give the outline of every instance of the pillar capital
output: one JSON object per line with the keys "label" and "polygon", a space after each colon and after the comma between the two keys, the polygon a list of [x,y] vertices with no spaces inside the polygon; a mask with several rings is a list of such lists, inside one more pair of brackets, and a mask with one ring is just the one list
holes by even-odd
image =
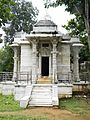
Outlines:
{"label": "pillar capital", "polygon": [[58,54],[58,51],[51,51],[51,54]]}
{"label": "pillar capital", "polygon": [[53,45],[57,45],[57,43],[58,43],[56,39],[54,39],[51,41]]}
{"label": "pillar capital", "polygon": [[33,43],[31,44],[37,44],[39,42],[35,39],[34,38],[31,42]]}
{"label": "pillar capital", "polygon": [[39,53],[37,51],[33,51],[32,53],[33,55],[37,55]]}
{"label": "pillar capital", "polygon": [[78,43],[74,43],[73,45],[72,43],[73,51],[74,52],[75,52],[79,53],[80,49],[85,45]]}
{"label": "pillar capital", "polygon": [[18,57],[14,56],[13,58],[14,60],[18,60]]}

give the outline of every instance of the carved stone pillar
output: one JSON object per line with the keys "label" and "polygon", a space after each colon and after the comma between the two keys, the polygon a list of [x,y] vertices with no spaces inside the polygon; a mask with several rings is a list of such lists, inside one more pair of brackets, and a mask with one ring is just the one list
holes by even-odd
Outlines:
{"label": "carved stone pillar", "polygon": [[79,74],[79,61],[78,63],[79,57],[79,49],[74,47],[73,50],[74,53],[73,58],[73,69],[74,77],[74,81],[80,81]]}
{"label": "carved stone pillar", "polygon": [[57,47],[57,41],[55,40],[52,42],[53,46],[52,56],[52,60],[53,72],[53,79],[54,81],[52,82],[56,82],[57,80],[57,50],[56,45]]}
{"label": "carved stone pillar", "polygon": [[17,76],[18,68],[18,49],[15,45],[14,50],[14,58],[13,56],[14,62],[13,75],[13,81],[17,80]]}
{"label": "carved stone pillar", "polygon": [[38,73],[37,66],[37,42],[38,41],[34,40],[32,42],[32,64],[33,62],[32,67],[32,83],[36,83],[37,77],[37,71]]}
{"label": "carved stone pillar", "polygon": [[79,44],[77,43],[72,45],[73,49],[73,69],[74,81],[80,81],[79,74],[79,60],[78,62],[79,58],[79,52],[81,47],[83,47],[83,44]]}

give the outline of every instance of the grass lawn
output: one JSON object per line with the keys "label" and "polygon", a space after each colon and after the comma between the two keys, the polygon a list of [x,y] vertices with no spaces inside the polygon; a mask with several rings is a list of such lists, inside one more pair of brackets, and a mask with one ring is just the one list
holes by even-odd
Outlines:
{"label": "grass lawn", "polygon": [[20,116],[10,115],[0,115],[0,120],[48,120],[45,118],[39,117],[37,118],[28,116],[24,116],[18,115]]}
{"label": "grass lawn", "polygon": [[59,101],[59,105],[60,109],[65,109],[75,113],[84,114],[90,114],[90,99],[82,98],[77,98],[73,97],[73,98],[66,99],[62,99]]}
{"label": "grass lawn", "polygon": [[90,98],[89,100],[81,98],[75,98],[75,97],[68,99],[60,99],[59,110],[57,107],[56,109],[51,107],[52,108],[38,107],[31,107],[27,109],[24,109],[20,108],[19,103],[20,102],[14,101],[14,97],[12,96],[4,96],[0,94],[0,120],[73,120],[71,119],[76,120],[90,120]]}
{"label": "grass lawn", "polygon": [[1,93],[0,96],[0,112],[6,112],[15,111],[22,110],[20,107],[19,102],[14,100],[14,99],[13,95],[5,96],[4,97]]}

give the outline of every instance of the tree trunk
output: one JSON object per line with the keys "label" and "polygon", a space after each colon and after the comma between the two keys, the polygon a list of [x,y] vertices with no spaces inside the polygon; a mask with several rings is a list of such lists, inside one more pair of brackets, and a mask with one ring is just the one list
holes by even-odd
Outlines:
{"label": "tree trunk", "polygon": [[87,29],[88,38],[88,42],[89,48],[90,50],[90,1],[89,0],[85,0],[85,18],[84,16],[86,31]]}

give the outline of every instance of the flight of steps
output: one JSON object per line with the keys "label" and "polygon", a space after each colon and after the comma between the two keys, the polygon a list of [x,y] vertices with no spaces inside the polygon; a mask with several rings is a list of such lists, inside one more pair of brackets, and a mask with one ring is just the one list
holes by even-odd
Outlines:
{"label": "flight of steps", "polygon": [[29,106],[52,106],[52,85],[48,84],[49,85],[42,84],[38,85],[40,84],[35,84],[33,87],[31,98],[29,102]]}

